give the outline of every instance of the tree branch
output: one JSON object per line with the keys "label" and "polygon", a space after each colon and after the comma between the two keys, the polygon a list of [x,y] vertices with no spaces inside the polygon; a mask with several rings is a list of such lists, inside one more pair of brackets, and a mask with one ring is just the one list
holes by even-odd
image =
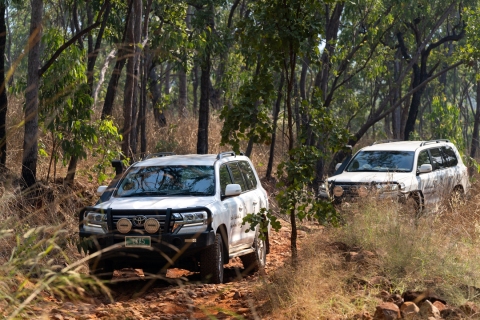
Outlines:
{"label": "tree branch", "polygon": [[45,64],[38,72],[40,77],[42,76],[55,61],[65,49],[66,49],[81,37],[92,30],[97,27],[102,23],[101,18],[107,6],[107,4],[111,1],[107,0],[106,0],[103,5],[98,15],[95,23],[79,32],[72,38],[67,42],[60,47]]}

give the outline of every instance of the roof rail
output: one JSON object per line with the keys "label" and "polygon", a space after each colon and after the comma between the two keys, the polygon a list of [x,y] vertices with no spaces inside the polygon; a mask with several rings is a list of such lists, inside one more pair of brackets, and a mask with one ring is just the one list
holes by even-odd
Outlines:
{"label": "roof rail", "polygon": [[399,142],[403,140],[395,139],[385,139],[387,140],[383,140],[375,141],[372,145],[380,144],[384,143],[397,142]]}
{"label": "roof rail", "polygon": [[149,154],[143,157],[142,160],[145,160],[158,157],[162,157],[174,155],[176,154],[173,152],[157,152],[159,153],[155,153]]}
{"label": "roof rail", "polygon": [[[225,157],[231,156],[235,157],[236,155],[234,151],[225,151],[227,152],[222,152],[217,155],[217,160],[221,159]],[[240,155],[243,155],[243,153],[240,153]]]}
{"label": "roof rail", "polygon": [[438,143],[443,142],[451,142],[447,139],[434,139],[436,140],[431,140],[422,142],[420,145],[420,146],[424,146],[428,144]]}

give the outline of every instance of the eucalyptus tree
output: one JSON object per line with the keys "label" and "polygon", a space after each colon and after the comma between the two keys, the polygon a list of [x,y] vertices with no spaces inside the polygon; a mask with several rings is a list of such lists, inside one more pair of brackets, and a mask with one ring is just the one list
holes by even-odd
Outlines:
{"label": "eucalyptus tree", "polygon": [[[414,89],[427,79],[432,76],[439,66],[441,66],[441,60],[446,58],[445,52],[435,56],[434,57],[433,50],[441,50],[441,45],[461,40],[465,35],[465,22],[462,16],[463,10],[467,8],[468,2],[460,1],[419,1],[409,4],[402,4],[398,9],[409,13],[406,15],[402,15],[402,23],[398,28],[396,32],[397,41],[403,57],[408,63],[413,62],[412,67],[413,75],[411,86]],[[425,86],[412,94],[410,105],[404,131],[404,139],[408,140],[411,134],[414,130],[422,95],[425,90]],[[421,52],[416,62],[412,56],[412,52]]]}
{"label": "eucalyptus tree", "polygon": [[25,118],[23,150],[22,165],[22,178],[25,183],[26,187],[31,187],[36,183],[36,179],[38,154],[38,110],[39,102],[38,97],[40,82],[40,75],[38,71],[41,63],[40,56],[41,42],[43,30],[43,0],[31,0],[30,34],[27,45],[28,55],[28,64],[27,85],[25,93],[25,109],[24,114]]}
{"label": "eucalyptus tree", "polygon": [[7,136],[6,125],[8,102],[6,90],[7,90],[6,84],[5,69],[6,66],[5,61],[6,39],[7,35],[7,31],[5,18],[7,13],[5,1],[1,1],[0,4],[0,170],[6,167],[7,141]]}

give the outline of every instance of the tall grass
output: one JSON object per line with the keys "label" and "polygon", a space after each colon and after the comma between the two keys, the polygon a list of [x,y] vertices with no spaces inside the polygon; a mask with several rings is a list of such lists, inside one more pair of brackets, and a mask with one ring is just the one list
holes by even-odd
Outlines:
{"label": "tall grass", "polygon": [[[350,319],[356,314],[366,311],[373,313],[380,300],[382,291],[401,294],[407,290],[432,290],[452,305],[461,305],[468,301],[479,303],[480,269],[478,258],[480,251],[480,224],[479,220],[480,206],[476,188],[472,193],[472,197],[466,202],[449,203],[436,213],[425,215],[418,219],[405,213],[401,205],[395,203],[367,202],[355,204],[347,211],[341,213],[344,223],[338,228],[325,228],[323,233],[312,234],[301,246],[299,266],[293,270],[289,265],[277,271],[259,290],[259,297],[268,295],[266,311],[281,319]],[[347,262],[350,250],[365,255],[358,262]]]}
{"label": "tall grass", "polygon": [[42,303],[48,298],[76,300],[85,298],[85,292],[91,293],[102,292],[108,294],[108,289],[100,282],[88,276],[85,262],[87,258],[80,256],[76,248],[76,236],[77,220],[75,212],[81,202],[69,207],[73,202],[65,199],[79,198],[75,193],[62,187],[64,193],[60,195],[60,190],[45,192],[45,189],[39,189],[34,193],[25,193],[15,189],[11,190],[7,189],[0,199],[0,257],[0,315],[7,318],[26,317],[38,317],[42,311],[31,307]]}

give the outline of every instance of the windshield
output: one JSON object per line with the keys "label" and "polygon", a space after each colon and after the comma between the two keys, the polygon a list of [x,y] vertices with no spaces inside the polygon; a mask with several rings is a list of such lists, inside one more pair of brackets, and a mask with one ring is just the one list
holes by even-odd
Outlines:
{"label": "windshield", "polygon": [[214,166],[149,166],[147,167],[134,167],[129,170],[126,176],[122,181],[116,193],[116,197],[153,196],[209,196],[214,195],[215,190],[214,175]]}
{"label": "windshield", "polygon": [[359,151],[350,162],[346,170],[349,172],[382,172],[384,171],[389,172],[393,171],[400,172],[412,172],[414,156],[414,151]]}

